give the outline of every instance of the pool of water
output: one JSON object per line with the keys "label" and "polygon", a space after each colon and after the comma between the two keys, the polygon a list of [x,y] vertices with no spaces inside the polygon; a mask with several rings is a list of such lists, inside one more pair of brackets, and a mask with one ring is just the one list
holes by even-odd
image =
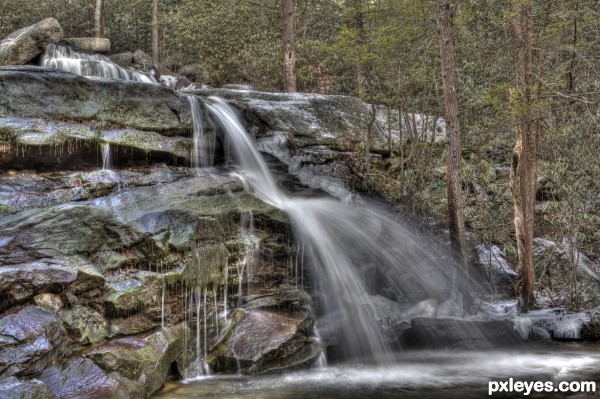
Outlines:
{"label": "pool of water", "polygon": [[[544,398],[549,397],[600,398],[600,352],[596,346],[564,345],[560,347],[531,348],[524,351],[484,352],[414,352],[404,353],[401,360],[391,365],[379,366],[364,364],[352,364],[279,374],[254,376],[220,375],[168,383],[155,399],[201,399],[223,398],[266,399],[284,398],[297,399],[328,398],[446,398],[521,397]],[[515,381],[550,381],[557,385],[561,381],[596,381],[597,393],[564,393],[532,392],[528,395],[521,393],[499,393],[489,396],[487,384],[491,381],[509,381],[510,377]]]}

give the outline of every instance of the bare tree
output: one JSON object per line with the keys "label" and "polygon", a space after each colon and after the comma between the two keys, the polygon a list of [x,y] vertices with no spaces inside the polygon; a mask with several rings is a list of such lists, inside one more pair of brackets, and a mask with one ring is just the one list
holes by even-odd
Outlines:
{"label": "bare tree", "polygon": [[153,0],[152,5],[152,61],[155,67],[159,66],[158,65],[158,0]]}
{"label": "bare tree", "polygon": [[447,194],[450,237],[454,248],[460,253],[461,261],[466,272],[467,262],[467,253],[465,235],[463,194],[461,180],[461,165],[460,130],[458,102],[455,71],[455,53],[453,33],[453,8],[448,0],[437,0],[437,20],[439,31],[441,68],[442,72],[443,91],[446,128]]}
{"label": "bare tree", "polygon": [[282,19],[283,25],[283,55],[283,74],[284,92],[296,92],[296,76],[295,72],[296,52],[295,48],[294,9],[294,0],[283,0],[283,5]]}
{"label": "bare tree", "polygon": [[102,0],[96,0],[94,19],[95,37],[100,37],[102,36],[101,31],[101,16],[102,4]]}
{"label": "bare tree", "polygon": [[515,133],[516,139],[512,157],[510,180],[514,205],[514,220],[520,269],[522,273],[521,298],[522,311],[526,312],[533,303],[533,238],[534,220],[537,180],[537,167],[538,127],[534,120],[534,109],[533,88],[534,80],[532,56],[532,45],[531,6],[529,0],[510,0],[511,22],[511,39],[513,51],[513,59],[515,67],[516,85],[510,92],[511,104],[515,120]]}

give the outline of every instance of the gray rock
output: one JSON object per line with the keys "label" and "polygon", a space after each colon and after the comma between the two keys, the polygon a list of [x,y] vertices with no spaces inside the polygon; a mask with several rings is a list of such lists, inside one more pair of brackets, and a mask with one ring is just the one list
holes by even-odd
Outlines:
{"label": "gray rock", "polygon": [[70,309],[62,309],[58,312],[58,316],[67,327],[70,333],[73,334],[81,345],[94,344],[99,343],[104,341],[108,333],[107,321],[97,311],[91,310],[81,305],[77,305]]}
{"label": "gray rock", "polygon": [[86,358],[76,357],[61,365],[54,365],[45,370],[39,378],[56,396],[62,399],[112,398],[127,399],[141,398],[145,397],[145,387],[141,384],[130,380],[122,376],[115,372],[106,372],[91,360]]}
{"label": "gray rock", "polygon": [[428,299],[420,302],[415,305],[404,312],[400,318],[404,321],[409,321],[414,318],[421,317],[435,317],[438,309],[438,302],[434,299]]}
{"label": "gray rock", "polygon": [[184,96],[166,87],[135,82],[128,82],[103,79],[89,79],[60,71],[39,67],[24,66],[22,67],[0,67],[0,84],[3,89],[0,98],[0,117],[39,118],[52,121],[65,120],[81,122],[86,121],[99,128],[109,129],[116,126],[139,130],[159,131],[166,135],[173,135],[184,131],[187,137],[192,127],[189,103]]}
{"label": "gray rock", "polygon": [[315,363],[321,352],[317,341],[311,338],[313,327],[313,319],[307,313],[295,313],[287,315],[253,310],[247,311],[237,310],[231,313],[229,328],[223,333],[222,339],[215,346],[209,355],[209,361],[219,371],[235,371],[239,369],[244,373],[258,373],[275,371],[307,366]]}
{"label": "gray rock", "polygon": [[123,52],[125,53],[120,53],[109,55],[109,58],[114,62],[119,65],[123,67],[129,67],[133,64],[134,60],[134,56],[132,52]]}
{"label": "gray rock", "polygon": [[404,331],[403,338],[406,347],[422,349],[466,349],[471,350],[492,349],[502,347],[513,347],[521,345],[523,341],[519,334],[515,331],[510,321],[479,321],[439,318],[437,319],[428,318],[414,318],[411,322],[411,328]]}
{"label": "gray rock", "polygon": [[[1,311],[17,303],[25,302],[37,294],[52,289],[59,287],[78,294],[91,291],[104,286],[104,279],[97,269],[88,262],[78,256],[64,257],[57,256],[56,258],[30,261],[26,261],[27,251],[21,254],[25,259],[14,259],[15,261],[24,260],[25,262],[12,265],[5,257],[6,266],[0,266],[0,295],[3,299],[0,309]],[[15,232],[14,237],[2,235],[5,239],[0,247],[0,259],[4,250],[9,251],[19,242],[21,234]],[[8,253],[7,258],[15,254]]]}
{"label": "gray rock", "polygon": [[4,399],[56,399],[56,397],[41,381],[33,379],[31,380],[18,379],[14,377],[10,377],[0,381],[0,397]]}
{"label": "gray rock", "polygon": [[397,324],[398,324],[405,320],[404,314],[399,304],[396,302],[380,295],[374,295],[363,298],[364,305],[371,309],[374,313],[375,318],[380,325],[386,330]]}
{"label": "gray rock", "polygon": [[133,60],[135,64],[139,65],[142,69],[147,70],[151,69],[154,66],[152,62],[152,57],[147,54],[141,50],[136,50],[133,54]]}
{"label": "gray rock", "polygon": [[453,317],[462,318],[464,315],[464,310],[463,295],[457,292],[453,292],[450,298],[443,302],[439,304],[435,317],[439,318],[448,317]]}
{"label": "gray rock", "polygon": [[0,319],[0,379],[15,376],[33,375],[42,372],[47,366],[67,353],[67,334],[61,323],[54,314],[33,306],[28,306],[17,313],[6,316]]}
{"label": "gray rock", "polygon": [[184,343],[185,337],[190,337],[190,331],[187,324],[183,323],[173,327],[165,328],[158,332],[143,338],[126,338],[113,340],[88,352],[85,356],[92,360],[104,370],[114,372],[128,379],[137,383],[145,388],[145,397],[148,397],[162,387],[171,370],[171,364],[177,360],[184,352],[185,348]]}
{"label": "gray rock", "polygon": [[63,37],[63,31],[57,20],[53,18],[47,18],[35,24],[21,29],[12,33],[0,41],[0,65],[21,65],[26,63],[42,53],[50,43],[58,43]]}
{"label": "gray rock", "polygon": [[85,50],[97,53],[103,53],[105,54],[110,52],[110,41],[108,38],[86,37],[84,38],[66,38],[62,40],[64,42],[68,44],[79,48]]}
{"label": "gray rock", "polygon": [[496,287],[506,287],[513,288],[519,276],[519,274],[513,270],[506,260],[501,249],[495,245],[490,246],[482,244],[477,246],[476,249],[479,259],[478,265],[481,270],[483,275]]}

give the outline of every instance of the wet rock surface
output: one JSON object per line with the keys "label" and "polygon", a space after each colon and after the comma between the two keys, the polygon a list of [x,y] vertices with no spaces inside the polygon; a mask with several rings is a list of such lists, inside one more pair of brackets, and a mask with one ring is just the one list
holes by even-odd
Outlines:
{"label": "wet rock surface", "polygon": [[270,372],[310,365],[316,361],[321,352],[318,343],[312,338],[313,320],[307,313],[300,312],[289,314],[284,314],[255,310],[236,310],[231,316],[231,322],[223,338],[216,346],[211,355],[216,369],[224,371],[233,371],[238,370],[244,373],[255,373]]}

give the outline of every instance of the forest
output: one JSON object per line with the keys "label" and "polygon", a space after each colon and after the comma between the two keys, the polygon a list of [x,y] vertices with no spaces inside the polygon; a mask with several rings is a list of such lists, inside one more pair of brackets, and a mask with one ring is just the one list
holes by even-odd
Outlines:
{"label": "forest", "polygon": [[[466,375],[457,399],[514,363],[523,341],[561,342],[528,357],[509,375],[542,377],[547,358],[570,344],[592,357],[589,364],[569,353],[561,360],[574,362],[570,371],[597,380],[597,345],[600,329],[600,4],[595,0],[0,0],[0,38],[0,86],[0,397],[4,378],[40,378],[56,397],[68,397],[69,384],[56,377],[85,370],[127,397],[179,398],[178,392],[204,392],[201,383],[161,390],[166,379],[202,378],[219,372],[255,375],[331,363],[350,367],[338,375],[352,375],[356,361],[387,367],[381,388],[370,378],[366,397],[379,397],[411,370],[411,361],[432,363],[435,376],[441,370]],[[6,339],[25,354],[11,367],[1,339],[10,326],[45,318],[39,308],[56,315],[52,321],[68,331],[68,344],[43,331],[57,361],[34,359],[20,337]],[[20,64],[2,61],[14,32],[50,19],[58,21],[61,37]],[[94,55],[71,38],[107,38],[111,44]],[[407,385],[416,398],[427,391],[428,370]],[[86,65],[110,63],[108,76],[81,73]],[[505,356],[496,351],[488,364],[478,350],[517,349]],[[144,371],[155,361],[156,382],[147,385]],[[58,72],[73,63],[78,68],[64,71],[92,78],[79,80]],[[404,349],[435,350],[410,359]],[[264,376],[273,399],[279,382]],[[328,391],[322,383],[339,377],[329,375],[310,386]],[[338,384],[333,391],[343,396],[351,388]],[[82,354],[66,356],[66,347],[80,348]],[[281,386],[289,398],[295,388],[287,382]],[[141,352],[151,346],[160,360]],[[67,281],[63,269],[77,272]],[[441,356],[439,350],[459,350]]]}

